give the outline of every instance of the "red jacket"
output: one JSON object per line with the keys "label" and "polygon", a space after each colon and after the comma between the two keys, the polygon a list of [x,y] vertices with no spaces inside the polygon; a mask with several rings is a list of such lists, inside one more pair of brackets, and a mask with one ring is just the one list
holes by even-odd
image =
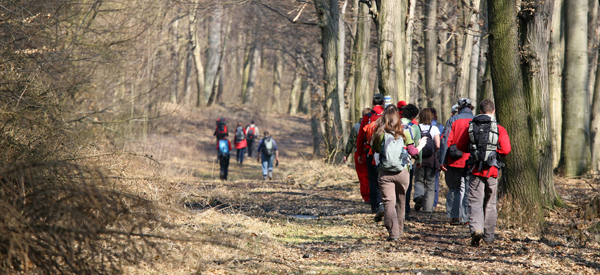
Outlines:
{"label": "red jacket", "polygon": [[[247,147],[247,142],[246,138],[238,142],[234,136],[234,144],[236,149],[241,149]],[[242,130],[244,134],[244,138],[246,135],[246,131],[242,126]]]}
{"label": "red jacket", "polygon": [[[499,134],[498,141],[498,146],[496,150],[499,156],[504,157],[510,153],[511,149],[511,145],[509,137],[505,128],[499,125],[498,126],[498,130]],[[491,177],[498,178],[498,170],[495,166],[487,167],[482,167],[482,171],[479,171],[478,166],[475,166],[472,172],[473,175],[487,178]],[[469,144],[470,140],[468,132],[468,128],[464,135],[461,135],[457,141],[457,148],[464,152],[469,152]]]}
{"label": "red jacket", "polygon": [[455,168],[466,168],[466,162],[471,155],[468,153],[464,153],[460,159],[452,159],[448,153],[448,148],[458,143],[456,142],[464,136],[468,139],[468,133],[469,123],[474,117],[471,110],[468,108],[464,108],[459,111],[459,113],[451,117],[446,124],[442,138],[440,147],[440,163]]}
{"label": "red jacket", "polygon": [[377,105],[373,107],[372,111],[367,114],[363,116],[357,137],[356,145],[358,154],[368,153],[369,146],[365,146],[366,140],[365,133],[363,129],[365,125],[369,124],[369,123],[377,120],[382,115],[383,111],[383,106]]}

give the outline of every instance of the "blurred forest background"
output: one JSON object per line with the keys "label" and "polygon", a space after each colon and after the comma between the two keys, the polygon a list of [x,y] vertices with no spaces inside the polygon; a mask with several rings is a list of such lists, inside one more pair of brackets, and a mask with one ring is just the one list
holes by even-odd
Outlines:
{"label": "blurred forest background", "polygon": [[[475,104],[488,97],[495,100],[499,122],[507,128],[514,147],[506,162],[504,189],[518,214],[506,218],[543,224],[543,210],[564,205],[554,187],[555,174],[569,178],[591,177],[600,171],[600,136],[599,1],[595,0],[498,1],[376,0],[112,0],[8,0],[0,2],[0,183],[0,221],[0,272],[40,270],[44,273],[104,273],[110,270],[121,270],[120,260],[137,263],[147,252],[157,250],[155,239],[144,232],[165,222],[146,191],[135,192],[121,182],[134,181],[141,185],[151,182],[158,165],[155,157],[143,149],[152,134],[158,134],[165,120],[180,109],[202,116],[226,116],[235,110],[244,110],[259,118],[274,114],[300,115],[308,118],[313,156],[329,162],[337,161],[352,125],[358,121],[361,110],[370,106],[373,93],[390,95],[393,103],[401,99],[421,107],[435,107],[440,114],[439,121],[445,122],[456,99],[468,96]],[[121,174],[132,162],[147,167],[149,175],[130,177]],[[129,162],[114,162],[125,157]]]}

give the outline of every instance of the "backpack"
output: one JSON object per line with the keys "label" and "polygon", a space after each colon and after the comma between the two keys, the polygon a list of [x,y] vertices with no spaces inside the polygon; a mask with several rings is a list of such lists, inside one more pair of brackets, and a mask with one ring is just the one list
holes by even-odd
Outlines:
{"label": "backpack", "polygon": [[256,135],[255,137],[255,127],[249,127],[247,131],[247,138],[252,140],[255,139]]}
{"label": "backpack", "polygon": [[245,139],[245,135],[243,129],[244,128],[240,126],[236,128],[236,132],[235,137],[236,137],[236,141],[239,142]]}
{"label": "backpack", "polygon": [[219,118],[216,122],[217,129],[216,132],[217,135],[223,134],[227,134],[228,132],[227,126],[226,125],[227,123],[227,119],[225,118]]}
{"label": "backpack", "polygon": [[263,140],[263,145],[261,149],[262,154],[263,154],[268,157],[272,156],[274,152],[274,148],[273,141],[271,137],[268,137]]}
{"label": "backpack", "polygon": [[435,154],[435,147],[433,138],[430,133],[432,125],[431,124],[429,128],[427,131],[423,131],[423,130],[419,125],[419,127],[421,131],[421,137],[425,136],[426,138],[427,136],[427,140],[426,144],[421,151],[422,153],[422,158],[428,158]]}
{"label": "backpack", "polygon": [[[372,131],[370,135],[368,135],[366,131],[365,132],[367,126],[372,124],[375,125],[375,123],[382,115],[382,113],[377,113],[376,111],[372,110],[364,116],[368,117],[367,118],[367,122],[363,128],[365,136],[364,142],[367,153],[369,153],[371,147],[371,143]],[[374,129],[376,127],[372,126],[370,126]]]}
{"label": "backpack", "polygon": [[383,139],[381,147],[381,151],[379,155],[380,161],[380,166],[383,171],[390,172],[400,172],[405,169],[411,169],[411,158],[407,151],[404,143],[404,139],[400,137],[396,140],[393,135],[385,132]]}
{"label": "backpack", "polygon": [[219,141],[219,156],[224,156],[229,155],[229,143],[226,139],[222,139],[220,140]]}
{"label": "backpack", "polygon": [[495,120],[495,118],[487,115],[478,115],[470,122],[468,130],[470,140],[469,145],[470,156],[469,163],[470,167],[469,171],[472,171],[475,165],[479,165],[479,172],[483,166],[489,167],[493,166],[500,168],[504,165],[497,160],[497,155],[496,150],[498,146],[499,135],[498,124]]}

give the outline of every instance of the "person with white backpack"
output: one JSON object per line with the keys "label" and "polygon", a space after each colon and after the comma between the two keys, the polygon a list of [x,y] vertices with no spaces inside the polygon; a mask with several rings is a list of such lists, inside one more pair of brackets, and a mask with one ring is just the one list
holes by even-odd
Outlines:
{"label": "person with white backpack", "polygon": [[409,171],[411,167],[411,158],[419,153],[427,143],[427,137],[420,138],[417,148],[410,134],[404,132],[398,110],[395,106],[387,108],[380,119],[379,125],[373,137],[372,144],[373,151],[379,153],[379,162],[380,168],[378,181],[381,191],[385,214],[384,217],[384,223],[389,235],[387,241],[397,241],[403,233],[403,229],[405,217],[405,211],[406,193],[409,183]]}
{"label": "person with white backpack", "polygon": [[267,180],[267,177],[270,181],[273,177],[273,163],[275,159],[277,166],[279,162],[279,157],[278,153],[277,144],[268,131],[264,131],[264,138],[260,140],[257,150],[258,156],[257,161],[261,162],[263,178],[263,180]]}

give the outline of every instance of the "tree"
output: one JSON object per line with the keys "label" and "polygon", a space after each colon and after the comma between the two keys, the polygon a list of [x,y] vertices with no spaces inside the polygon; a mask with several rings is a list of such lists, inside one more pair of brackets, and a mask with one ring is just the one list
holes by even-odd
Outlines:
{"label": "tree", "polygon": [[467,25],[465,29],[463,48],[457,74],[456,95],[459,97],[468,97],[470,73],[471,56],[473,52],[474,42],[474,37],[479,35],[478,32],[479,28],[478,17],[480,12],[481,0],[472,0],[472,6],[469,6],[469,1],[464,3],[468,5],[467,8],[468,12],[467,19]]}
{"label": "tree", "polygon": [[[600,171],[600,71],[597,67],[596,71],[596,75],[595,86],[593,96],[593,102],[591,116],[592,114],[590,131],[592,144],[591,149],[592,147],[592,171]],[[600,64],[600,48],[597,54],[597,63]]]}
{"label": "tree", "polygon": [[361,115],[362,109],[369,107],[369,101],[368,97],[370,93],[369,85],[371,68],[369,50],[370,52],[371,24],[371,19],[369,13],[369,8],[367,5],[358,3],[358,8],[357,27],[356,25],[355,40],[353,46],[352,59],[352,63],[355,69],[354,74],[355,83],[354,84],[354,103],[355,117],[360,119]]}
{"label": "tree", "polygon": [[572,177],[581,175],[588,171],[591,157],[590,147],[589,126],[588,106],[587,80],[588,76],[587,34],[587,24],[588,0],[574,0],[568,2],[566,16],[566,41],[565,62],[563,74],[563,96],[565,100],[563,110],[563,121],[561,163],[560,167],[565,176]]}
{"label": "tree", "polygon": [[562,108],[563,104],[562,89],[562,75],[564,60],[564,46],[565,42],[564,35],[564,15],[565,9],[563,8],[565,0],[556,0],[553,8],[552,15],[549,52],[549,82],[550,104],[551,125],[552,130],[553,162],[553,166],[557,167],[560,159],[562,142]]}
{"label": "tree", "polygon": [[435,28],[437,20],[437,0],[427,0],[425,5],[426,7],[426,18],[425,41],[425,63],[426,83],[427,105],[429,107],[433,107],[433,100],[438,90],[437,63],[437,32]]}
{"label": "tree", "polygon": [[220,58],[221,42],[221,25],[223,14],[223,8],[221,5],[217,5],[212,11],[211,15],[209,19],[208,41],[208,52],[206,69],[204,79],[205,77],[204,84],[205,100],[207,103],[209,99],[213,90],[213,86],[215,85],[215,81],[217,81],[217,73],[219,65]]}
{"label": "tree", "polygon": [[531,132],[527,120],[528,104],[523,85],[519,53],[519,37],[517,27],[516,9],[515,2],[511,0],[498,0],[488,2],[489,26],[489,60],[491,67],[492,82],[496,107],[496,112],[499,123],[505,127],[511,140],[512,151],[506,158],[506,166],[502,174],[511,205],[518,206],[519,210],[512,211],[507,217],[530,223],[537,224],[543,220],[537,170],[531,168],[539,166],[531,145]]}
{"label": "tree", "polygon": [[273,96],[271,108],[271,112],[279,113],[281,110],[281,82],[283,71],[283,59],[281,51],[275,49],[275,58],[273,76],[274,77],[273,82]]}

